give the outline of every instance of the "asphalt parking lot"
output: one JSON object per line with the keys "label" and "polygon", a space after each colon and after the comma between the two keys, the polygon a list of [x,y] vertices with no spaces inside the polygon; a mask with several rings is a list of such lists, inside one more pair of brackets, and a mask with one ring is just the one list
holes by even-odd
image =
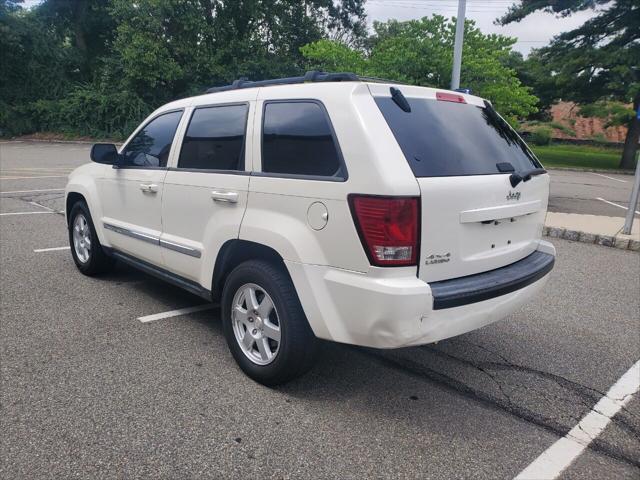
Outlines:
{"label": "asphalt parking lot", "polygon": [[[615,217],[625,217],[629,203],[634,177],[630,175],[595,172],[581,172],[561,170],[551,170],[551,183],[550,188],[549,211],[556,212],[601,215]],[[640,212],[636,211],[636,219],[640,218]]]}
{"label": "asphalt parking lot", "polygon": [[[124,266],[101,278],[85,278],[76,269],[70,256],[62,211],[65,177],[73,167],[87,161],[88,145],[0,143],[0,443],[0,478],[23,478],[433,478],[514,479],[592,413],[609,391],[640,359],[640,255],[634,252],[553,239],[558,252],[556,267],[542,295],[504,321],[434,345],[391,351],[379,351],[325,343],[316,367],[304,378],[275,389],[267,389],[241,374],[225,345],[217,307],[149,321],[147,316],[202,304],[201,299]],[[626,403],[559,478],[640,478],[640,398],[625,394]],[[597,201],[605,205],[623,217],[625,210]]]}

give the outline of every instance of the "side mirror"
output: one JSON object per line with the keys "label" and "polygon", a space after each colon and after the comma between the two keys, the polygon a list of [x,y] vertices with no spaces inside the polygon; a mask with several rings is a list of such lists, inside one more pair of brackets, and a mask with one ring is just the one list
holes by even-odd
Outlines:
{"label": "side mirror", "polygon": [[119,162],[119,155],[116,147],[114,144],[98,143],[93,145],[91,150],[90,157],[93,162],[104,164],[115,165]]}

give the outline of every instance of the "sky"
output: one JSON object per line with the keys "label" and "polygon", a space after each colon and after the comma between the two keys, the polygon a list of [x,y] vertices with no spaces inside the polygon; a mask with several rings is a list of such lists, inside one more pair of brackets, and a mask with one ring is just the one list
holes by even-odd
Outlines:
{"label": "sky", "polygon": [[[565,18],[558,18],[551,14],[538,12],[527,17],[519,23],[513,23],[504,27],[494,25],[494,20],[503,15],[516,0],[467,0],[466,18],[475,20],[482,33],[497,33],[518,38],[518,42],[512,47],[526,56],[532,48],[544,47],[556,34],[576,28],[594,15],[594,11],[590,10],[579,12]],[[390,19],[406,20],[420,18],[436,13],[449,17],[457,15],[458,0],[369,0],[365,3],[368,25],[372,24],[374,20],[383,21]],[[23,5],[28,8],[41,2],[43,0],[25,0]]]}
{"label": "sky", "polygon": [[[593,10],[578,12],[568,17],[558,18],[554,15],[541,12],[537,12],[528,16],[522,22],[509,24],[505,27],[494,25],[494,20],[503,15],[516,0],[467,0],[466,19],[473,19],[483,33],[495,33],[518,38],[518,42],[512,47],[526,56],[532,48],[538,48],[546,45],[557,34],[576,28],[595,15]],[[372,24],[374,20],[383,21],[390,19],[405,20],[421,18],[435,13],[448,17],[457,16],[457,10],[458,0],[367,0],[366,6],[368,25]]]}

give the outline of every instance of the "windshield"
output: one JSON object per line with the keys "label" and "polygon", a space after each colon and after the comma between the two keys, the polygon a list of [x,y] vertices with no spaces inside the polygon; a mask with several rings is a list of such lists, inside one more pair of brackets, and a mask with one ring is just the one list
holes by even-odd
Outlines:
{"label": "windshield", "polygon": [[389,97],[375,97],[376,102],[393,133],[416,177],[475,175],[497,174],[501,173],[496,164],[509,162],[517,172],[541,166],[533,154],[512,128],[502,119],[487,101],[483,107],[467,104],[420,98],[406,98],[412,110],[405,112]]}

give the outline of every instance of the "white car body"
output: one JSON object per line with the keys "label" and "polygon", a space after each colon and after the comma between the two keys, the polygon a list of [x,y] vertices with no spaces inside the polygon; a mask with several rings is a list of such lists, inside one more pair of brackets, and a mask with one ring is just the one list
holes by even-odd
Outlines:
{"label": "white car body", "polygon": [[[352,81],[282,85],[224,91],[171,102],[152,113],[130,137],[120,152],[145,124],[164,112],[183,111],[168,157],[167,168],[119,168],[94,162],[80,167],[71,174],[66,189],[67,198],[85,198],[102,246],[156,268],[206,298],[219,291],[215,271],[226,246],[237,240],[256,243],[275,252],[284,261],[313,333],[320,339],[379,348],[394,348],[428,343],[458,335],[502,319],[540,292],[549,275],[545,274],[527,285],[494,297],[448,308],[434,308],[433,282],[468,277],[514,264],[537,251],[555,256],[554,247],[541,239],[549,190],[549,176],[541,173],[511,188],[508,174],[416,178],[373,97],[389,97],[391,84]],[[349,176],[343,181],[262,174],[261,133],[265,101],[293,99],[319,101],[327,112]],[[420,197],[420,256],[417,265],[397,267],[372,266],[363,247],[347,198],[350,194]],[[193,110],[201,106],[248,104],[243,172],[185,170],[176,168],[181,147]],[[436,100],[437,89],[399,86],[406,97]],[[471,95],[459,94],[469,105],[483,106],[483,100]],[[448,261],[429,263],[428,255],[447,256]],[[518,192],[518,201],[505,199],[510,192]]]}

